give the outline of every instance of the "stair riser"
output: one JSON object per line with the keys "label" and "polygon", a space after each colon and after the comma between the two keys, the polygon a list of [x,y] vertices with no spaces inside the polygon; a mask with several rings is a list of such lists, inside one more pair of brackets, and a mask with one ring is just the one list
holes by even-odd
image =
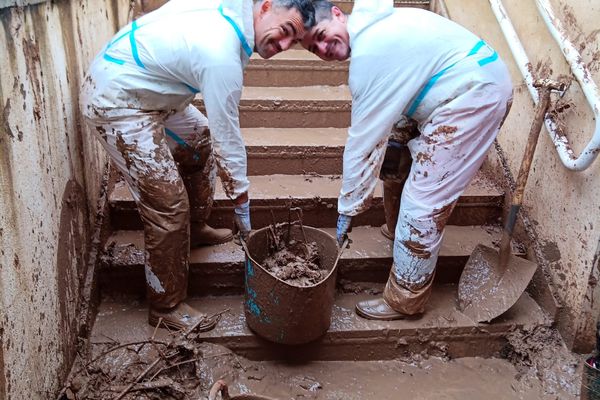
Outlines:
{"label": "stair riser", "polygon": [[281,148],[269,146],[267,147],[257,147],[247,146],[248,168],[248,175],[269,175],[276,174],[299,175],[310,173],[325,175],[338,174],[342,174],[342,167],[343,147],[322,148],[306,147]]}
{"label": "stair riser", "polygon": [[[449,220],[449,224],[462,226],[496,224],[501,216],[501,208],[493,201],[486,204],[481,204],[474,207],[470,204],[458,204]],[[297,199],[292,202],[295,207],[303,207],[303,222],[307,225],[323,228],[335,227],[337,219],[337,199],[315,199],[302,201]],[[251,214],[253,229],[259,229],[272,223],[271,209],[277,222],[288,220],[289,199],[283,198],[265,202],[257,201],[253,202]],[[111,207],[113,230],[135,230],[142,229],[141,221],[134,203],[130,202]],[[231,228],[233,224],[233,208],[228,200],[215,201],[215,205],[210,217],[209,224],[214,227]],[[381,199],[375,199],[373,206],[369,210],[352,219],[355,226],[378,226],[383,224],[385,220]],[[292,219],[298,219],[294,215]]]}
{"label": "stair riser", "polygon": [[[350,119],[351,105],[350,101],[320,101],[284,100],[280,101],[264,100],[241,100],[240,105],[240,124],[242,128],[258,128],[262,127],[273,128],[318,128],[322,127],[343,128],[350,126]],[[197,100],[193,103],[201,112],[206,113],[202,100]]]}
{"label": "stair riser", "polygon": [[275,60],[270,60],[268,63],[251,61],[250,65],[245,69],[244,82],[244,86],[261,87],[295,87],[319,85],[336,86],[348,84],[348,64],[339,65],[322,62],[306,62],[298,61],[294,64]]}
{"label": "stair riser", "polygon": [[[213,263],[191,264],[188,282],[188,296],[227,295],[233,295],[244,294],[244,262],[220,264]],[[145,280],[144,269],[142,264],[143,256],[140,251],[138,263],[125,266],[119,265],[108,267],[103,267],[100,279],[101,294],[107,298],[128,298],[145,299]],[[341,260],[339,265],[338,282],[366,282],[385,283],[388,278],[393,259],[388,257],[380,258],[366,258],[362,260]],[[468,257],[460,256],[439,256],[435,280],[436,284],[457,283]]]}
{"label": "stair riser", "polygon": [[499,357],[507,344],[505,332],[486,334],[478,332],[458,334],[453,330],[436,329],[429,334],[417,331],[409,335],[387,331],[380,332],[380,337],[356,338],[338,338],[331,334],[327,334],[315,344],[296,346],[282,346],[271,343],[256,337],[245,337],[205,338],[207,342],[223,345],[240,355],[251,360],[285,360],[291,362],[330,361],[366,361],[404,359],[408,361],[414,360],[414,355],[423,354],[435,357],[461,358],[466,357],[480,357],[484,358]]}

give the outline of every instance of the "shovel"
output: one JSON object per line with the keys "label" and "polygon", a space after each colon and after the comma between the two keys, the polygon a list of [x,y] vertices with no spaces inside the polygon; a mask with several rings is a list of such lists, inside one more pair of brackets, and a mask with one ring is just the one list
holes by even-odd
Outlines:
{"label": "shovel", "polygon": [[460,278],[458,291],[459,305],[462,312],[476,322],[490,321],[502,314],[515,304],[527,287],[537,268],[537,263],[512,255],[511,241],[517,216],[522,203],[524,191],[536,146],[545,115],[550,102],[550,91],[555,90],[564,91],[565,84],[545,79],[536,81],[533,85],[538,88],[540,101],[537,107],[520,168],[508,218],[505,224],[501,240],[499,251],[480,244],[476,246],[467,263]]}

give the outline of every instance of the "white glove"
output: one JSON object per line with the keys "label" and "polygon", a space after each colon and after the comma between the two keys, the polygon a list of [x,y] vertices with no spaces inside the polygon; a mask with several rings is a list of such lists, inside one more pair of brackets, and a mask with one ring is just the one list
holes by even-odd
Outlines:
{"label": "white glove", "polygon": [[244,203],[239,205],[236,205],[234,209],[234,221],[240,233],[241,237],[246,241],[251,230],[250,211],[250,204],[249,200]]}

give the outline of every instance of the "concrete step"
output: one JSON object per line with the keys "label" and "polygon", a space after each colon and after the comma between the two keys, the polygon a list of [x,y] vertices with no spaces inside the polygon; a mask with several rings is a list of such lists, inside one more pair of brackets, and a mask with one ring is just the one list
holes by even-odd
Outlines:
{"label": "concrete step", "polygon": [[[284,346],[272,344],[252,333],[246,325],[243,309],[243,296],[225,296],[190,299],[190,303],[209,315],[228,310],[214,330],[200,334],[203,340],[224,345],[239,354],[254,360],[316,361],[321,360],[388,360],[423,353],[435,356],[462,357],[497,357],[507,343],[506,336],[516,329],[526,326],[530,328],[551,324],[538,305],[527,294],[523,294],[517,303],[504,315],[488,324],[477,324],[458,311],[456,305],[456,285],[435,286],[425,314],[421,319],[380,322],[365,320],[355,315],[354,310],[355,302],[375,297],[368,294],[338,294],[334,306],[330,329],[322,338],[310,344],[298,346]],[[104,301],[100,306],[91,336],[91,342],[104,342],[108,338],[123,343],[147,340],[153,336],[154,329],[147,323],[147,307],[143,304],[128,301],[118,302]],[[165,330],[159,329],[155,339],[162,339],[166,334]]]}
{"label": "concrete step", "polygon": [[[303,220],[305,224],[318,227],[334,227],[337,220],[337,201],[341,184],[340,175],[266,175],[264,176],[249,176],[251,184],[250,192],[253,228],[257,229],[272,223],[272,212],[278,222],[287,221],[290,204],[303,209]],[[449,220],[449,224],[465,226],[472,225],[495,225],[500,218],[503,193],[483,177],[477,176],[461,197]],[[141,221],[135,204],[127,186],[121,181],[116,184],[109,196],[112,226],[113,230],[135,230],[141,228]],[[217,181],[214,205],[209,223],[215,227],[233,227],[233,204],[224,194],[221,183]],[[353,219],[354,226],[368,225],[380,226],[384,221],[381,183],[376,190],[371,208]]]}
{"label": "concrete step", "polygon": [[243,130],[243,134],[246,145],[248,161],[248,175],[287,174],[291,175],[308,174],[342,174],[342,158],[348,129],[341,128],[248,128]]}
{"label": "concrete step", "polygon": [[325,85],[333,86],[346,85],[348,81],[348,72],[349,62],[325,62],[313,54],[303,49],[291,49],[276,55],[272,59],[265,60],[255,53],[252,57],[244,73],[244,85],[250,87],[297,87],[302,86]]}
{"label": "concrete step", "polygon": [[[239,107],[240,113],[240,123],[242,128],[316,128],[323,127],[346,128],[350,125],[351,97],[348,86],[314,86],[292,87],[244,87]],[[200,93],[192,103],[205,114],[204,104]]]}
{"label": "concrete step", "polygon": [[[115,298],[130,297],[143,298],[145,294],[144,277],[144,243],[142,231],[117,231],[106,242],[100,276],[101,292],[105,298]],[[223,245],[198,248],[191,251],[190,262],[189,293],[193,295],[221,294],[238,294],[243,292],[244,278],[244,254],[239,245],[232,242]],[[339,266],[338,278],[343,286],[351,290],[355,282],[386,282],[392,263],[392,242],[381,235],[379,228],[362,226],[354,228],[350,236],[354,242],[342,255]],[[500,240],[501,232],[500,227],[458,226],[451,225],[446,228],[445,236],[439,256],[436,283],[457,283],[468,258],[476,245],[480,243],[496,248]],[[513,252],[517,255],[524,255],[523,245],[513,244]],[[329,234],[335,235],[335,228],[324,228]]]}

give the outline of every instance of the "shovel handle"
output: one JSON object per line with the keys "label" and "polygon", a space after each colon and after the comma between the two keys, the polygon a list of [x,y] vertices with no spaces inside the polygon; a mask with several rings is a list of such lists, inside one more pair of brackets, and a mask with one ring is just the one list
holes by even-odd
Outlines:
{"label": "shovel handle", "polygon": [[510,245],[518,213],[521,207],[525,188],[541,129],[544,122],[544,118],[550,103],[550,92],[556,88],[552,81],[539,81],[539,101],[530,130],[525,150],[523,156],[516,184],[515,190],[512,197],[508,218],[505,224],[500,247],[500,265],[505,266],[508,260],[511,250]]}

